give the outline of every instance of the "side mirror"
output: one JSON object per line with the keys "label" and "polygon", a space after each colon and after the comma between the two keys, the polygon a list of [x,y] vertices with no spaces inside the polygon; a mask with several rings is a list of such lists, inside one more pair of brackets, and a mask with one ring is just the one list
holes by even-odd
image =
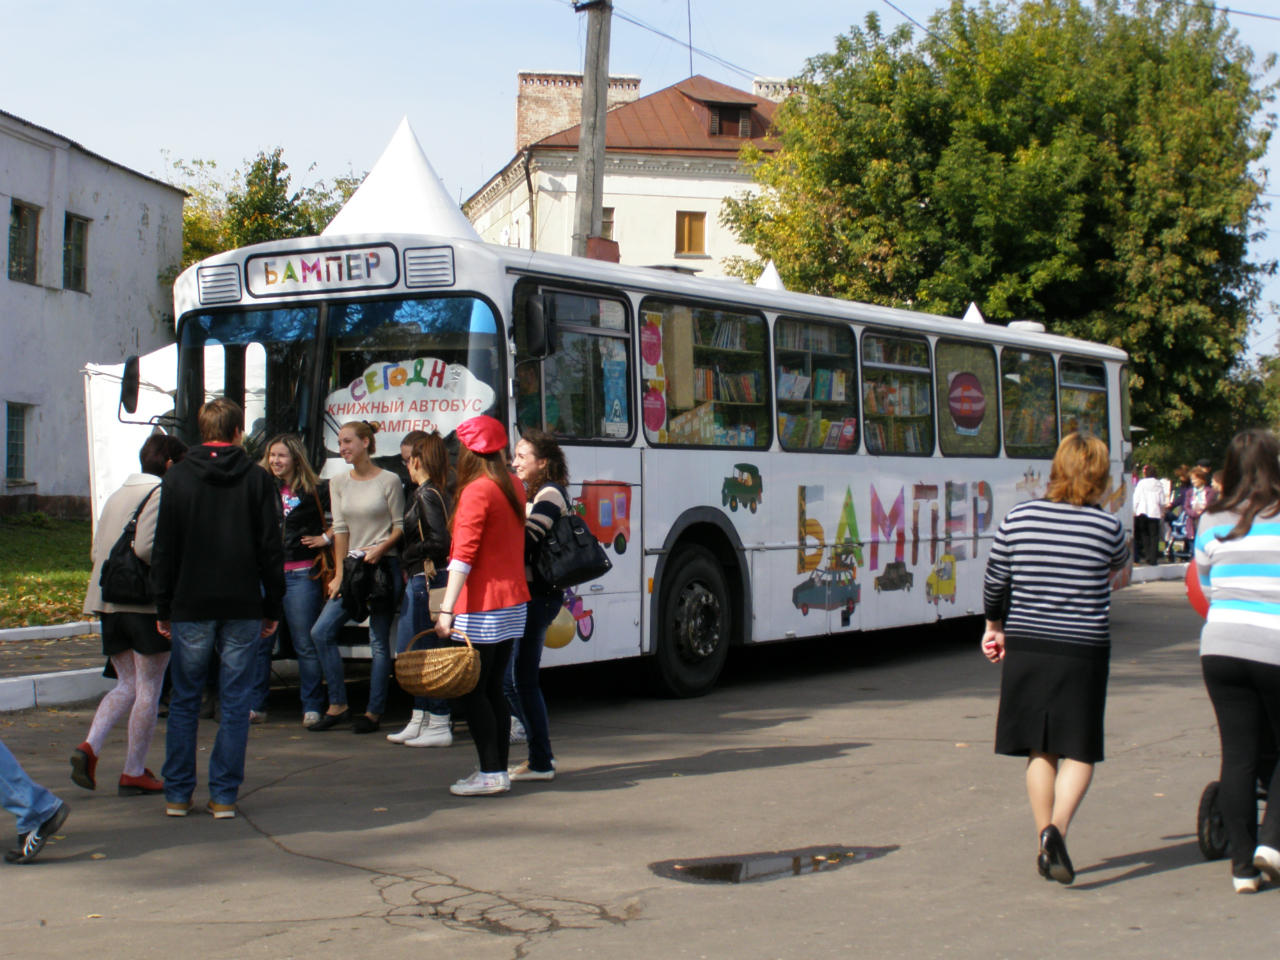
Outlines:
{"label": "side mirror", "polygon": [[136,413],[140,381],[140,364],[138,355],[132,355],[126,358],[121,384],[120,404],[128,414]]}
{"label": "side mirror", "polygon": [[544,358],[555,352],[555,323],[551,307],[545,297],[539,294],[530,297],[525,306],[526,342],[528,353],[533,357]]}

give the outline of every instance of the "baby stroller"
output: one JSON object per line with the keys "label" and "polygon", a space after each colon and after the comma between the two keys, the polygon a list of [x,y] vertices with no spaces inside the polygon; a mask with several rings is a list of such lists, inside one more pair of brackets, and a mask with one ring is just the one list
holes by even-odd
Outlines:
{"label": "baby stroller", "polygon": [[1169,514],[1168,521],[1169,530],[1166,540],[1165,557],[1168,562],[1182,562],[1191,561],[1194,545],[1190,530],[1190,522],[1185,512],[1179,508]]}
{"label": "baby stroller", "polygon": [[[1206,860],[1221,859],[1228,854],[1228,846],[1224,823],[1217,803],[1219,787],[1218,780],[1208,784],[1202,793],[1197,814],[1197,837],[1199,849]],[[1257,788],[1258,801],[1267,801],[1267,786],[1270,782],[1277,760],[1275,745],[1271,743],[1271,748],[1264,751],[1260,766]]]}

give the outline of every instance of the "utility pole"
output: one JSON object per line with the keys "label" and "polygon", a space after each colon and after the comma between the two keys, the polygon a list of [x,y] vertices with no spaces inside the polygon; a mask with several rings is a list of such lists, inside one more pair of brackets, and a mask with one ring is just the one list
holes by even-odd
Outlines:
{"label": "utility pole", "polygon": [[581,133],[580,137],[572,251],[573,256],[586,256],[588,237],[599,236],[602,226],[602,204],[605,146],[605,130],[608,94],[608,67],[612,0],[588,0],[574,4],[575,12],[587,11],[588,17],[587,45],[584,68]]}

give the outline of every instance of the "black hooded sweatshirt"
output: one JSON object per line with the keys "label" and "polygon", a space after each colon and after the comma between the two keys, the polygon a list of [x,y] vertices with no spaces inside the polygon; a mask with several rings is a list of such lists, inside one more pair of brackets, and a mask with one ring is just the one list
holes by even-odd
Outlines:
{"label": "black hooded sweatshirt", "polygon": [[283,553],[277,493],[273,479],[237,445],[204,445],[195,446],[164,475],[150,574],[150,583],[160,620],[193,621],[248,619],[280,620],[284,592]]}

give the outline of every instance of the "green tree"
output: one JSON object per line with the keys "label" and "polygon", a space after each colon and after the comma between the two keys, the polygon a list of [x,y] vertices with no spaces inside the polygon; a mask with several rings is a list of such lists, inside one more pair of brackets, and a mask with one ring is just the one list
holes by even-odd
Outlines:
{"label": "green tree", "polygon": [[731,271],[751,279],[772,258],[789,288],[953,315],[975,300],[989,320],[1037,319],[1054,332],[1110,343],[1131,353],[1134,420],[1160,435],[1179,429],[1220,391],[1239,356],[1257,305],[1260,279],[1276,266],[1249,262],[1245,247],[1258,221],[1262,183],[1253,166],[1264,154],[1275,118],[1264,112],[1276,89],[1254,72],[1253,56],[1213,8],[1167,0],[1036,0],[1019,4],[952,1],[917,39],[907,26],[884,35],[875,15],[836,40],[835,50],[809,60],[796,95],[780,106],[775,117],[779,147],[771,156],[749,149],[744,156],[762,190],[727,201],[721,218],[760,258],[730,262]]}

